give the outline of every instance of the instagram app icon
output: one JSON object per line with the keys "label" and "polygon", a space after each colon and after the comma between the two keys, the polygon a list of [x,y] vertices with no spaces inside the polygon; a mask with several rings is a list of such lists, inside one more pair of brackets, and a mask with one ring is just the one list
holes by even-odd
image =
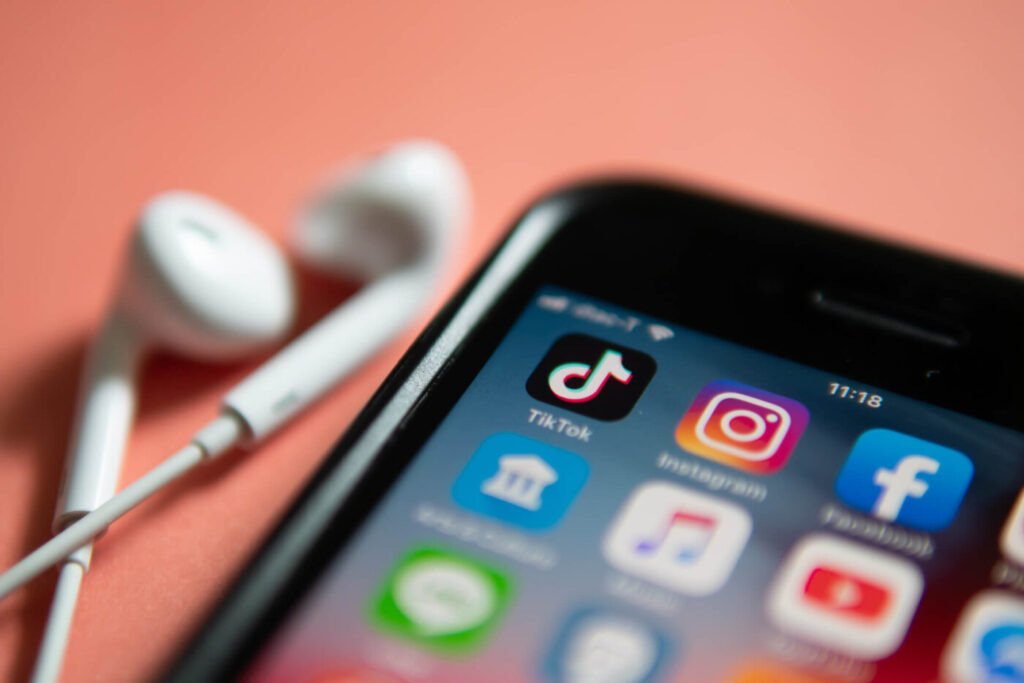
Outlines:
{"label": "instagram app icon", "polygon": [[791,453],[805,428],[809,418],[808,410],[799,402],[736,382],[719,380],[704,386],[677,426],[676,439],[679,446],[690,452],[736,468],[759,474],[768,474],[782,467]]}

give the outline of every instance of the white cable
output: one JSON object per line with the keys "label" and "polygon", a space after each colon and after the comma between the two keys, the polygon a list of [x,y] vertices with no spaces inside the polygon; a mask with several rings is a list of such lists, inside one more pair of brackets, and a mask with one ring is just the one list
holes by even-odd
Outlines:
{"label": "white cable", "polygon": [[214,458],[231,448],[247,433],[240,419],[233,413],[228,412],[217,417],[197,433],[189,444],[94,510],[69,526],[5,572],[0,577],[0,599],[60,561],[101,533],[111,523],[122,516],[154,493],[173,481],[204,460]]}
{"label": "white cable", "polygon": [[111,522],[124,514],[153,493],[203,460],[203,451],[192,443],[181,450],[109,500],[94,511],[86,515],[19,562],[0,576],[0,599],[53,565],[59,562],[78,547],[101,533]]}
{"label": "white cable", "polygon": [[90,562],[93,544],[88,543],[75,551],[65,559],[60,571],[45,631],[40,645],[30,683],[55,683],[58,678],[65,653],[81,584]]}

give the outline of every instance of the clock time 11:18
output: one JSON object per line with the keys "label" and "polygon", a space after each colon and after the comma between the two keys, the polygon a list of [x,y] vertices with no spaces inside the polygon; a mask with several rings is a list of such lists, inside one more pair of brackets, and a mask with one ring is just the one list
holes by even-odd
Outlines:
{"label": "clock time 11:18", "polygon": [[872,408],[877,408],[881,406],[883,402],[883,397],[879,395],[864,391],[860,391],[837,382],[830,382],[828,386],[828,394],[834,396],[848,399]]}

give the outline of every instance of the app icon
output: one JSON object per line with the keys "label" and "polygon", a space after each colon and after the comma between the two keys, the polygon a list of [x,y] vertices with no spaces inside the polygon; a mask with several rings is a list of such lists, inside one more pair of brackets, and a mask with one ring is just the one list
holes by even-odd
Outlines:
{"label": "app icon", "polygon": [[769,593],[767,608],[769,617],[778,628],[799,638],[854,657],[866,659],[881,659],[896,650],[902,641],[919,602],[923,586],[921,571],[910,561],[836,537],[815,534],[801,540],[787,557]]}
{"label": "app icon", "polygon": [[603,542],[603,551],[606,561],[615,568],[678,592],[694,595],[707,595],[721,588],[727,580],[750,535],[752,526],[749,514],[738,505],[667,482],[653,481],[636,488],[620,511],[607,532]]}
{"label": "app icon", "polygon": [[561,628],[543,664],[542,677],[547,681],[572,683],[581,682],[638,683],[655,680],[665,658],[667,642],[663,636],[641,620],[604,609],[586,608],[574,612]]}
{"label": "app icon", "polygon": [[676,441],[685,450],[736,468],[759,474],[768,474],[782,467],[795,447],[807,424],[809,417],[807,409],[797,401],[732,381],[720,380],[708,384],[703,387],[677,426]]}
{"label": "app icon", "polygon": [[930,531],[941,530],[952,523],[973,475],[973,464],[965,455],[955,450],[887,429],[872,429],[862,434],[857,440],[836,481],[836,492],[840,499],[850,506],[866,511],[883,520]]}
{"label": "app icon", "polygon": [[507,606],[511,595],[511,580],[499,570],[463,555],[439,548],[423,547],[408,552],[392,568],[369,607],[369,620],[380,629],[435,650],[450,654],[461,654],[478,648],[492,630]]}
{"label": "app icon", "polygon": [[1024,566],[1024,491],[1022,489],[1009,516],[1004,525],[1000,538],[1000,547],[1003,554],[1014,563]]}
{"label": "app icon", "polygon": [[958,683],[981,681],[997,681],[1006,683],[1024,681],[1024,600],[1005,592],[997,591],[987,591],[973,598],[964,609],[944,652],[942,663],[942,672],[945,680]]}
{"label": "app icon", "polygon": [[455,481],[452,492],[454,500],[464,508],[533,531],[541,531],[551,528],[561,519],[585,483],[589,473],[589,466],[581,456],[519,435],[504,433],[488,437],[477,450]]}
{"label": "app icon", "polygon": [[630,412],[656,371],[656,363],[650,355],[585,335],[571,334],[557,340],[528,379],[526,385],[527,392],[535,399],[604,421],[620,420]]}

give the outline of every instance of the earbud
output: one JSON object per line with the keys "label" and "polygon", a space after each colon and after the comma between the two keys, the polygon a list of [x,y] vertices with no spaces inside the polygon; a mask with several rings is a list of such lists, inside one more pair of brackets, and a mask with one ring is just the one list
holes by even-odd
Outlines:
{"label": "earbud", "polygon": [[195,193],[177,191],[158,195],[144,207],[132,242],[126,276],[120,287],[118,307],[127,312],[146,335],[174,351],[203,359],[229,359],[243,356],[280,338],[289,329],[296,305],[289,267],[277,246],[242,216],[214,200]]}
{"label": "earbud", "polygon": [[293,319],[295,302],[289,266],[277,247],[243,217],[211,199],[193,193],[171,192],[153,198],[142,211],[131,239],[115,302],[90,349],[80,390],[78,412],[54,524],[56,530],[92,510],[113,495],[136,404],[135,376],[140,359],[151,349],[161,348],[199,359],[224,360],[251,354],[284,336]]}
{"label": "earbud", "polygon": [[443,146],[429,141],[413,141],[394,146],[360,166],[342,173],[319,194],[299,216],[293,242],[300,257],[318,268],[370,280],[368,284],[272,358],[227,395],[223,405],[245,421],[253,440],[258,440],[310,403],[404,328],[444,277],[446,261],[468,214],[469,183],[457,158]]}
{"label": "earbud", "polygon": [[466,219],[469,208],[469,185],[458,158],[442,145],[429,141],[410,141],[395,146],[357,167],[342,168],[300,215],[293,236],[293,248],[304,262],[322,270],[370,280],[392,273],[400,268],[415,264],[435,266],[438,258],[445,257]]}

